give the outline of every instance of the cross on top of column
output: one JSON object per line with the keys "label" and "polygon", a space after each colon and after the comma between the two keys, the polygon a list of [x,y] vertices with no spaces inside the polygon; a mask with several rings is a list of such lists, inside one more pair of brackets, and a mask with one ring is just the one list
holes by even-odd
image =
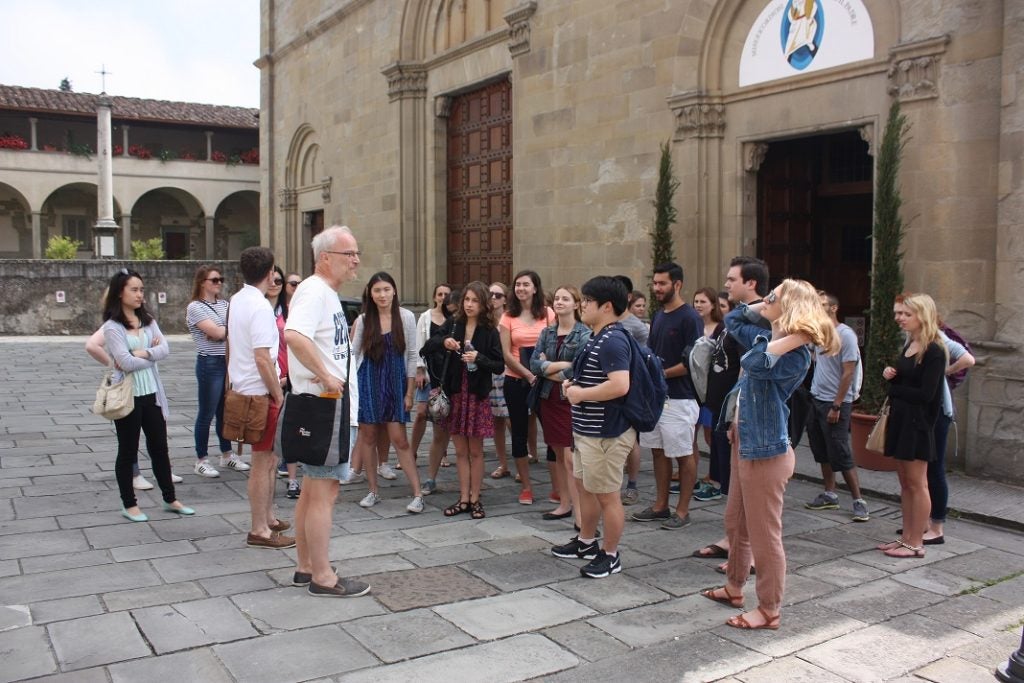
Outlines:
{"label": "cross on top of column", "polygon": [[105,64],[101,64],[101,70],[94,73],[101,74],[101,92],[105,94],[105,79],[106,75],[113,75],[113,73],[105,71]]}

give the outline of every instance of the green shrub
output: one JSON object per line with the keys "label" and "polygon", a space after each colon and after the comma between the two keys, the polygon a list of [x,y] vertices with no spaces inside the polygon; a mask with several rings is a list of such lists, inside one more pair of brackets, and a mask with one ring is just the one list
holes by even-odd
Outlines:
{"label": "green shrub", "polygon": [[80,241],[64,236],[53,236],[49,238],[45,252],[46,259],[63,260],[71,260],[76,258],[78,250],[84,244]]}
{"label": "green shrub", "polygon": [[131,244],[132,250],[132,258],[135,260],[162,260],[166,258],[161,237],[156,237],[148,240],[133,240]]}

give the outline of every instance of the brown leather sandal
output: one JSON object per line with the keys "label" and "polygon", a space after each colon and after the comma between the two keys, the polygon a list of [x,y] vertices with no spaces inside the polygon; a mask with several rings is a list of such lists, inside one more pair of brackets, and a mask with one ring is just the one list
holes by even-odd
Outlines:
{"label": "brown leather sandal", "polygon": [[486,514],[482,505],[481,501],[479,500],[470,503],[470,515],[472,519],[482,519],[486,517]]}
{"label": "brown leather sandal", "polygon": [[743,614],[737,615],[727,620],[726,624],[732,627],[745,630],[779,630],[781,614],[771,617],[764,611],[762,607],[758,606],[757,610],[765,620],[765,623],[758,625],[751,625],[745,618]]}
{"label": "brown leather sandal", "polygon": [[[700,594],[710,600],[736,608],[742,608],[744,604],[744,597],[742,593],[738,596],[730,594],[726,585],[721,587],[701,591]],[[724,596],[717,592],[724,593]]]}
{"label": "brown leather sandal", "polygon": [[470,511],[470,502],[460,500],[454,504],[444,509],[443,514],[447,517],[452,517]]}

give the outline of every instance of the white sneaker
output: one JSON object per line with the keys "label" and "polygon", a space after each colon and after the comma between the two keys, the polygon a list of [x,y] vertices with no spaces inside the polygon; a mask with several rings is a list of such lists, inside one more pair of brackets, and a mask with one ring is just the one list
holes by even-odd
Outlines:
{"label": "white sneaker", "polygon": [[194,467],[194,472],[198,475],[205,477],[214,478],[219,477],[219,471],[205,460],[198,460]]}
{"label": "white sneaker", "polygon": [[339,480],[341,484],[347,485],[361,482],[365,480],[365,476],[362,472],[358,472],[350,469],[347,477],[343,479]]}
{"label": "white sneaker", "polygon": [[154,488],[154,485],[143,477],[141,474],[134,476],[133,479],[133,488],[137,490],[150,490]]}
{"label": "white sneaker", "polygon": [[359,503],[360,506],[364,508],[369,508],[380,502],[380,498],[377,494],[372,491],[370,491]]}
{"label": "white sneaker", "polygon": [[390,465],[388,463],[384,463],[379,465],[377,469],[378,476],[388,480],[393,480],[397,479],[397,475]]}
{"label": "white sneaker", "polygon": [[240,459],[233,453],[229,458],[225,459],[222,455],[220,461],[220,466],[236,470],[241,472],[250,470],[250,465],[249,465]]}
{"label": "white sneaker", "polygon": [[177,484],[177,483],[181,483],[183,482],[183,478],[181,476],[177,475],[172,472],[171,475],[171,482]]}
{"label": "white sneaker", "polygon": [[424,512],[424,505],[421,497],[418,496],[413,498],[406,508],[409,513],[418,514]]}

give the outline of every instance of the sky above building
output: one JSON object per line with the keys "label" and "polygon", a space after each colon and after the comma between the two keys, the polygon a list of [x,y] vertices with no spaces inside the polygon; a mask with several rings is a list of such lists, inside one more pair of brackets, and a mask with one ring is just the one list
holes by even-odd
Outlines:
{"label": "sky above building", "polygon": [[102,89],[100,70],[106,66],[106,91],[112,95],[252,107],[259,107],[259,70],[252,64],[259,56],[259,0],[0,0],[0,84],[57,89],[66,76],[76,92],[99,93]]}

